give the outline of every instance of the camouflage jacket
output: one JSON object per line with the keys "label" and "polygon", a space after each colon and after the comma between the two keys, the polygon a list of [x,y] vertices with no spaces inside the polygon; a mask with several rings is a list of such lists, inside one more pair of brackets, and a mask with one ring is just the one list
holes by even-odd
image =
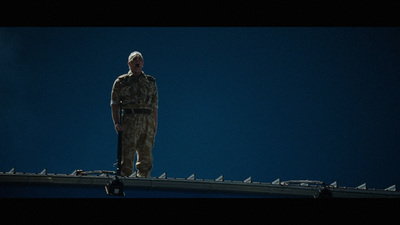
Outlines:
{"label": "camouflage jacket", "polygon": [[118,77],[115,81],[112,88],[111,95],[111,105],[115,104],[119,104],[121,100],[123,104],[131,108],[150,108],[148,109],[158,108],[158,92],[156,83],[154,77],[147,75],[143,72],[138,77],[133,75],[131,71]]}

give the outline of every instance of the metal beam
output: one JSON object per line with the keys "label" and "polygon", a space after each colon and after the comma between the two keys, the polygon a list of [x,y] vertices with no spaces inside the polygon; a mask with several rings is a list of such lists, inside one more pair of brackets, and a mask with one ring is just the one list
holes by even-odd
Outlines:
{"label": "metal beam", "polygon": [[[280,178],[270,183],[254,182],[250,182],[251,176],[244,181],[223,181],[223,175],[214,180],[194,179],[194,174],[188,178],[168,178],[165,173],[158,177],[151,178],[129,177],[123,177],[119,179],[125,184],[125,189],[132,188],[161,189],[190,190],[198,191],[235,192],[253,194],[281,196],[279,195],[289,196],[312,197],[321,190],[322,184],[317,181],[301,180],[280,182]],[[0,172],[0,183],[38,184],[54,184],[89,185],[102,186],[107,185],[114,176],[91,175],[89,174],[85,175],[67,174],[55,174],[49,173],[45,174],[29,173],[18,173]],[[323,187],[329,189],[332,193],[332,197],[337,198],[400,198],[400,192],[396,191],[391,188],[386,190],[362,189],[361,185],[356,188],[341,188],[334,185],[326,185]]]}

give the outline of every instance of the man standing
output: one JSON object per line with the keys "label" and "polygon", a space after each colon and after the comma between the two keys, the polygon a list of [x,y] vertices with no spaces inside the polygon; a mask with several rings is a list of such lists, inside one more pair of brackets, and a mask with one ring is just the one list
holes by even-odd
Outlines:
{"label": "man standing", "polygon": [[[142,70],[144,63],[142,53],[135,51],[129,55],[128,60],[129,72],[118,77],[114,82],[111,93],[111,97],[112,117],[116,131],[123,131],[122,140],[121,173],[122,176],[130,176],[133,172],[133,166],[136,152],[137,156],[136,168],[138,177],[150,177],[153,159],[152,153],[157,127],[158,92],[154,77],[145,74]],[[122,125],[119,124],[119,107],[121,101],[123,112],[122,120]]]}

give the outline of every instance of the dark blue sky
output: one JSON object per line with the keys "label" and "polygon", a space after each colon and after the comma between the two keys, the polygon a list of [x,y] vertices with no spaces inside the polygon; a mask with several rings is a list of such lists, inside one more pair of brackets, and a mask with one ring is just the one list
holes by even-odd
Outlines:
{"label": "dark blue sky", "polygon": [[321,180],[327,183],[338,181],[339,185],[353,187],[365,182],[372,188],[385,188],[393,184],[400,186],[400,118],[400,28],[305,28],[301,27],[245,28],[155,28],[0,28],[1,118],[0,171],[6,171],[15,166],[18,172],[39,172],[46,167],[49,173],[70,173],[75,169],[94,170],[101,169],[114,170],[112,166],[116,159],[117,136],[113,128],[109,103],[111,88],[116,77],[128,71],[127,56],[136,49],[144,55],[144,72],[156,77],[159,91],[159,125],[154,150],[154,166],[151,176],[158,176],[165,172],[171,177],[187,177],[195,172],[198,178],[213,179],[223,174],[227,180],[243,180],[252,175],[254,181],[271,182],[277,178],[284,180],[297,179]]}

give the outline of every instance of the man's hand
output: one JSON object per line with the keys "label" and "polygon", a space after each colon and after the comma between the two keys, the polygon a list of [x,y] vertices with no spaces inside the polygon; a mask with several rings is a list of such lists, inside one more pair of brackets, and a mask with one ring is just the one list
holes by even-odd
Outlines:
{"label": "man's hand", "polygon": [[119,131],[123,131],[124,129],[123,125],[117,124],[116,123],[115,128],[115,129],[118,134]]}

